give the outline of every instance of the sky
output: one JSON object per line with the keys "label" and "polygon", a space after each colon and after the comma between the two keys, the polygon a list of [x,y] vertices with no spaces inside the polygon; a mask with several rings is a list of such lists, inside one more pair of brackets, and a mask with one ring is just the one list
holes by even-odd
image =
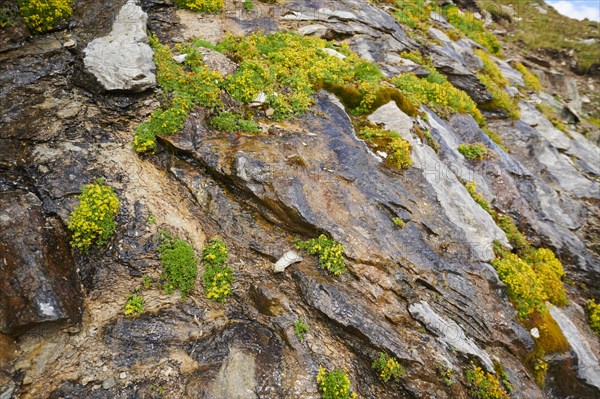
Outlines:
{"label": "sky", "polygon": [[586,18],[600,22],[600,0],[575,0],[571,1],[561,0],[558,1],[554,0],[546,0],[546,3],[551,5],[560,13],[569,17],[580,20]]}

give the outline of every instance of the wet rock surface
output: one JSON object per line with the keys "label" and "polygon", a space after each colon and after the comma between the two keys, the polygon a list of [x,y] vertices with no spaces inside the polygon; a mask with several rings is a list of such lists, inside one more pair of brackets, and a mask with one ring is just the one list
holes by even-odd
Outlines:
{"label": "wet rock surface", "polygon": [[[493,257],[489,244],[506,236],[464,190],[463,183],[474,179],[487,201],[511,216],[534,243],[553,248],[562,259],[570,279],[590,283],[600,278],[597,244],[598,199],[596,149],[584,136],[563,134],[529,104],[522,104],[522,121],[489,120],[511,150],[507,154],[494,144],[469,116],[457,115],[444,120],[427,108],[428,121],[410,119],[391,103],[379,109],[370,119],[398,131],[413,147],[414,166],[401,172],[385,166],[356,135],[348,114],[333,96],[319,91],[309,112],[283,123],[261,119],[261,134],[215,132],[206,124],[210,111],[196,107],[180,133],[160,138],[157,153],[140,156],[131,151],[131,133],[158,105],[159,93],[95,92],[86,84],[84,50],[90,41],[109,35],[126,7],[123,2],[102,1],[83,7],[76,3],[73,28],[35,37],[0,55],[0,272],[23,278],[0,282],[0,300],[17,310],[18,319],[0,307],[1,330],[18,336],[18,342],[0,337],[0,397],[55,398],[320,398],[314,379],[319,367],[347,370],[354,391],[364,398],[438,398],[467,397],[463,382],[446,387],[436,368],[452,369],[458,380],[472,360],[491,368],[500,361],[509,374],[514,398],[595,397],[598,342],[579,307],[562,308],[556,316],[574,350],[551,358],[547,390],[538,387],[523,360],[534,347],[532,336],[516,321],[516,314],[494,269],[486,262]],[[337,2],[290,2],[283,7],[254,3],[269,13],[243,12],[241,6],[218,15],[200,15],[173,8],[169,1],[141,1],[150,31],[173,43],[200,35],[214,43],[230,33],[285,29],[346,41],[360,56],[376,62],[388,76],[406,72],[398,53],[422,46],[454,83],[480,102],[489,101],[475,75],[480,65],[469,40],[449,41],[441,30],[432,32],[441,44],[418,44],[381,8],[356,0]],[[157,234],[162,229],[172,230],[200,251],[207,239],[218,235],[228,243],[235,280],[233,297],[223,305],[206,300],[199,280],[186,302],[161,290]],[[65,226],[81,186],[102,175],[122,200],[117,232],[108,245],[87,255],[69,250]],[[293,239],[313,237],[324,232],[344,244],[348,273],[336,278],[317,267],[317,258],[298,251],[301,258],[282,273],[274,273],[274,263],[293,248]],[[408,373],[398,382],[381,383],[370,366],[381,351],[397,357]],[[153,284],[142,292],[145,313],[135,319],[123,316],[124,300],[142,284],[142,276],[151,276]],[[482,141],[494,155],[483,164],[467,160],[456,150],[460,143]],[[125,90],[143,90],[152,87],[147,56],[139,80],[108,73]],[[206,51],[207,65],[229,74],[236,66],[218,52]],[[437,153],[410,131],[416,123],[429,129],[441,148]],[[136,45],[145,45],[145,16],[135,12]],[[301,318],[310,327],[303,342],[297,338],[293,324]],[[508,65],[501,65],[512,86],[520,86],[520,76]],[[400,230],[391,219],[403,219],[407,225]],[[597,285],[590,284],[584,291],[597,295]]]}

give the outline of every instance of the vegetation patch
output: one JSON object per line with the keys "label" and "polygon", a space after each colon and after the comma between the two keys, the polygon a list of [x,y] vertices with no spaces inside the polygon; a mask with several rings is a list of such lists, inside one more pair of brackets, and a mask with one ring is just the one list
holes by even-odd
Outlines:
{"label": "vegetation patch", "polygon": [[508,80],[503,76],[500,69],[496,63],[492,59],[490,55],[487,51],[479,49],[475,49],[474,52],[483,62],[483,68],[482,72],[487,75],[500,87],[504,87],[508,84]]}
{"label": "vegetation patch", "polygon": [[294,321],[294,327],[295,333],[300,342],[303,342],[305,338],[305,334],[310,331],[308,326],[302,319],[298,319],[295,323]]}
{"label": "vegetation patch", "polygon": [[97,179],[94,183],[82,187],[82,194],[78,195],[79,203],[70,215],[68,223],[68,229],[72,232],[71,245],[85,253],[87,253],[91,245],[95,244],[99,246],[106,244],[116,228],[116,223],[115,218],[119,212],[119,201],[117,196],[111,187],[107,186],[104,179]]}
{"label": "vegetation patch", "polygon": [[536,92],[541,92],[542,88],[541,84],[537,76],[531,72],[521,63],[517,62],[514,67],[522,74],[525,86],[530,90]]}
{"label": "vegetation patch", "polygon": [[20,14],[30,30],[33,32],[40,33],[48,31],[56,27],[62,21],[68,18],[72,13],[72,0],[17,0]]}
{"label": "vegetation patch", "polygon": [[406,223],[402,218],[398,217],[393,217],[392,220],[393,224],[400,229],[402,229],[405,227]]}
{"label": "vegetation patch", "polygon": [[350,381],[346,373],[341,370],[328,371],[323,366],[319,366],[319,371],[316,378],[319,390],[323,399],[352,399],[357,398],[357,394],[351,391]]}
{"label": "vegetation patch", "polygon": [[167,293],[171,293],[178,288],[184,301],[187,296],[194,288],[196,279],[198,274],[197,259],[193,246],[185,240],[176,237],[165,231],[160,232],[159,257],[163,267],[161,278],[165,280],[163,287]]}
{"label": "vegetation patch", "polygon": [[373,370],[378,374],[378,378],[383,382],[387,382],[391,379],[394,379],[394,381],[399,381],[402,376],[406,375],[406,370],[401,366],[396,358],[390,356],[385,353],[381,352],[378,358],[373,361],[372,366]]}
{"label": "vegetation patch", "polygon": [[142,296],[137,294],[133,294],[128,296],[124,308],[124,315],[128,317],[132,317],[142,315],[144,308],[144,301]]}
{"label": "vegetation patch", "polygon": [[205,294],[207,298],[218,302],[224,302],[233,292],[232,286],[234,279],[234,275],[233,270],[225,264],[228,256],[228,249],[226,243],[217,238],[213,238],[209,242],[203,249],[202,254],[202,258],[205,269],[203,276]]}
{"label": "vegetation patch", "polygon": [[234,113],[230,112],[221,112],[210,120],[210,125],[215,129],[230,132],[235,132],[237,131],[251,133],[258,133],[260,129],[257,123],[252,120],[244,119],[240,116]]}
{"label": "vegetation patch", "polygon": [[554,127],[563,132],[568,134],[567,128],[564,124],[561,119],[557,114],[551,107],[544,104],[540,103],[536,105],[536,109],[539,111],[552,123]]}
{"label": "vegetation patch", "polygon": [[404,93],[413,103],[420,104],[424,103],[435,110],[443,116],[448,116],[453,113],[464,113],[473,116],[480,125],[484,125],[485,121],[474,101],[463,91],[454,87],[451,83],[446,80],[441,83],[420,78],[411,73],[406,74],[402,74],[392,79],[392,83]]}
{"label": "vegetation patch", "polygon": [[480,160],[484,159],[487,154],[487,148],[482,142],[477,142],[472,144],[461,144],[458,146],[458,150],[465,158],[473,160]]}
{"label": "vegetation patch", "polygon": [[319,266],[335,276],[343,274],[346,270],[344,255],[344,250],[342,244],[322,234],[317,238],[311,239],[304,241],[297,241],[294,246],[298,249],[304,249],[311,255],[318,255],[319,259]]}
{"label": "vegetation patch", "polygon": [[210,71],[202,62],[202,56],[192,45],[178,47],[179,52],[189,54],[181,65],[173,60],[172,48],[159,43],[156,37],[150,36],[150,43],[154,51],[154,61],[157,67],[157,80],[160,85],[168,94],[171,99],[166,106],[156,110],[151,114],[150,118],[136,128],[133,145],[135,150],[139,153],[156,150],[156,136],[174,134],[182,129],[187,118],[194,106],[201,105],[213,109],[220,105],[220,85],[222,78],[218,72]]}
{"label": "vegetation patch", "polygon": [[472,40],[486,48],[494,55],[501,55],[501,47],[500,43],[495,36],[484,27],[483,22],[475,17],[472,13],[466,12],[462,12],[454,5],[448,5],[443,8],[443,13],[449,23],[459,30]]}
{"label": "vegetation patch", "polygon": [[470,397],[477,399],[510,399],[510,397],[496,376],[488,372],[477,366],[474,366],[473,368],[466,371],[466,376]]}
{"label": "vegetation patch", "polygon": [[495,82],[494,79],[486,74],[480,73],[478,75],[479,80],[484,84],[487,90],[492,96],[493,99],[488,103],[484,104],[486,109],[500,109],[505,111],[511,119],[520,119],[520,111],[518,105],[518,99],[514,99]]}
{"label": "vegetation patch", "polygon": [[429,20],[432,9],[430,1],[420,0],[395,0],[394,4],[396,8],[392,15],[398,22],[411,28],[421,31],[427,31],[431,25]]}
{"label": "vegetation patch", "polygon": [[587,304],[587,308],[588,322],[591,328],[596,334],[600,335],[600,304],[597,304],[594,299],[590,299]]}
{"label": "vegetation patch", "polygon": [[174,0],[174,4],[178,7],[188,9],[195,12],[206,13],[218,13],[223,9],[224,5],[224,0]]}

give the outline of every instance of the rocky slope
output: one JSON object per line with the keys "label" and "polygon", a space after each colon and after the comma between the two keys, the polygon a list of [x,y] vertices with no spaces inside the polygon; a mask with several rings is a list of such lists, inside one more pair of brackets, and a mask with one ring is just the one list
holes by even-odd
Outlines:
{"label": "rocky slope", "polygon": [[[410,117],[392,101],[373,111],[367,119],[397,133],[411,144],[413,166],[401,171],[388,167],[356,133],[354,121],[337,97],[319,89],[308,112],[286,121],[276,121],[260,110],[261,134],[216,132],[208,122],[209,109],[194,107],[180,132],[159,137],[156,152],[139,155],[132,148],[133,132],[164,100],[145,29],[172,45],[197,37],[216,44],[229,33],[288,31],[345,42],[359,56],[376,64],[389,79],[420,67],[400,54],[418,48],[449,81],[482,105],[492,97],[476,73],[484,64],[473,50],[482,47],[464,36],[455,42],[444,33],[454,29],[441,15],[432,15],[426,39],[393,17],[393,5],[354,0],[329,2],[287,1],[283,4],[256,3],[249,12],[239,2],[227,1],[221,14],[200,14],[178,9],[168,0],[79,2],[75,0],[70,22],[50,33],[32,36],[19,23],[0,32],[0,84],[0,398],[321,398],[315,379],[319,366],[347,371],[353,390],[364,398],[469,398],[464,371],[477,364],[497,375],[502,364],[514,398],[594,398],[600,395],[600,341],[588,325],[584,311],[586,299],[600,297],[599,206],[600,148],[579,132],[572,115],[582,111],[572,104],[577,87],[569,84],[563,100],[542,92],[523,95],[519,101],[520,119],[510,120],[504,112],[486,111],[488,126],[499,134],[508,152],[491,140],[472,116],[460,113],[445,115],[423,104],[420,116]],[[528,357],[537,343],[528,328],[519,322],[505,285],[489,262],[495,257],[493,242],[510,245],[506,234],[464,188],[467,181],[476,181],[479,193],[499,211],[510,216],[534,246],[551,248],[564,265],[569,305],[549,308],[570,346],[569,350],[544,355],[549,368],[544,384],[537,384]],[[223,304],[206,299],[200,279],[186,301],[153,285],[144,291],[144,312],[138,317],[124,317],[124,302],[147,275],[157,281],[161,273],[157,239],[159,230],[169,230],[188,240],[199,253],[209,238],[218,236],[228,244],[235,276],[234,295]],[[83,185],[103,176],[121,200],[117,231],[107,245],[82,253],[69,247],[68,219]],[[273,265],[298,240],[317,236],[323,232],[343,244],[348,272],[336,278],[316,267],[316,258],[300,251],[303,260],[276,274]],[[381,351],[396,357],[408,373],[397,381],[381,382],[370,366]],[[507,59],[493,58],[508,81],[507,93],[525,89],[524,77]],[[468,160],[457,150],[460,143],[483,142],[490,155],[482,162]],[[236,67],[232,60],[214,54],[204,56],[207,66],[226,72]],[[535,106],[541,102],[567,117],[562,131]],[[300,317],[310,327],[304,342],[297,338],[293,325]],[[510,54],[544,77],[542,67],[516,54]],[[429,132],[438,149],[418,135],[415,128]],[[398,229],[393,218],[401,218],[406,226]],[[449,383],[444,382],[444,370],[452,370]]]}

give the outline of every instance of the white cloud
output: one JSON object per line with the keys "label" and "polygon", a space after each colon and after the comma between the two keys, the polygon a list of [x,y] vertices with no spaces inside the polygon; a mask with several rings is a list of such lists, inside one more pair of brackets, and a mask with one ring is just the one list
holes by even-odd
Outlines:
{"label": "white cloud", "polygon": [[556,9],[559,13],[578,20],[588,19],[600,22],[600,0],[585,0],[571,1],[562,0],[558,1],[545,1]]}

